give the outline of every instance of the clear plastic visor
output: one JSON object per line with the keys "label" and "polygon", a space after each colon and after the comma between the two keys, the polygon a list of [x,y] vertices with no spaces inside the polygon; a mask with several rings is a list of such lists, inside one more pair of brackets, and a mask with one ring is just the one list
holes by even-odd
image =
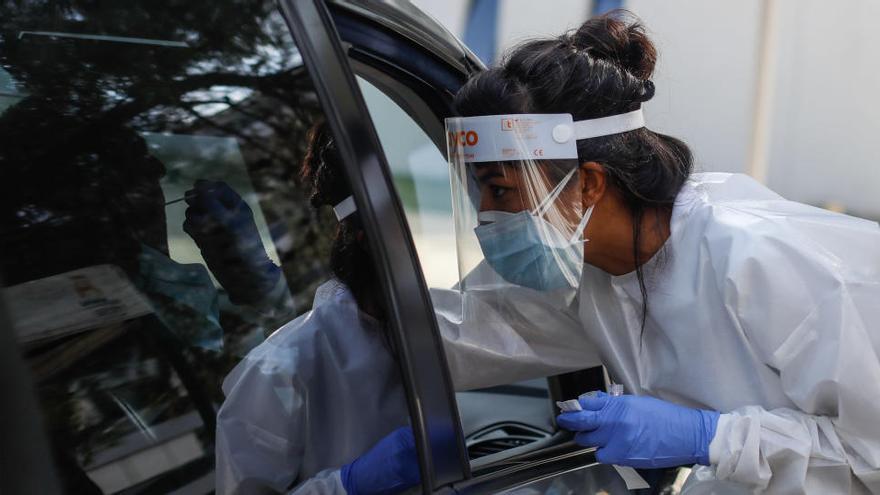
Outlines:
{"label": "clear plastic visor", "polygon": [[[537,291],[542,293],[573,294],[579,283],[583,262],[583,232],[585,216],[582,199],[582,186],[570,114],[546,115],[506,115],[447,119],[448,152],[452,187],[454,219],[460,281],[458,287],[463,294],[487,299],[507,296],[506,291]],[[476,313],[469,316],[478,320],[487,316]]]}

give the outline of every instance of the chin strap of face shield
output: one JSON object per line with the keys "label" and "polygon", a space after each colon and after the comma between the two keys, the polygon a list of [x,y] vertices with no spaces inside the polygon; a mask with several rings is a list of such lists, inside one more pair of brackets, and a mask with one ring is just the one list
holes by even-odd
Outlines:
{"label": "chin strap of face shield", "polygon": [[338,221],[340,222],[344,219],[357,211],[357,208],[352,195],[347,197],[339,203],[333,207],[334,212]]}

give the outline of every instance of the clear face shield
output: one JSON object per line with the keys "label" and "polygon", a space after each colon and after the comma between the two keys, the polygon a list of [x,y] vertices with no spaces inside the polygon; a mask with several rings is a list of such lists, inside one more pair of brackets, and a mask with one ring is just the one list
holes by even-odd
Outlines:
{"label": "clear face shield", "polygon": [[579,284],[584,262],[584,231],[593,208],[585,208],[582,196],[583,185],[576,145],[577,140],[623,132],[644,126],[641,110],[627,114],[577,122],[568,114],[527,114],[448,118],[446,124],[460,280],[458,288],[465,296],[477,295],[483,298],[504,297],[505,289],[530,290],[573,296]]}

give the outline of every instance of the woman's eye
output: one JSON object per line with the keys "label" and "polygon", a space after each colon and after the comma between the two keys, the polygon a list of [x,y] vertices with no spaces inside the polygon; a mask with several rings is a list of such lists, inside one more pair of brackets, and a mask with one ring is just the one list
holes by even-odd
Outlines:
{"label": "woman's eye", "polygon": [[502,187],[496,186],[490,186],[490,191],[492,195],[492,197],[496,198],[500,198],[501,197],[506,193],[507,189]]}

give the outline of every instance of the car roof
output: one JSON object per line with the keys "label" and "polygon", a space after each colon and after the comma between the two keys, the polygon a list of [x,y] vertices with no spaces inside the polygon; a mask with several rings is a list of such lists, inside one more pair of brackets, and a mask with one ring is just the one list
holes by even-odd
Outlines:
{"label": "car roof", "polygon": [[360,17],[366,18],[412,41],[466,74],[470,74],[485,69],[485,65],[462,42],[435,19],[414,5],[408,0],[331,0],[327,2],[342,8]]}

